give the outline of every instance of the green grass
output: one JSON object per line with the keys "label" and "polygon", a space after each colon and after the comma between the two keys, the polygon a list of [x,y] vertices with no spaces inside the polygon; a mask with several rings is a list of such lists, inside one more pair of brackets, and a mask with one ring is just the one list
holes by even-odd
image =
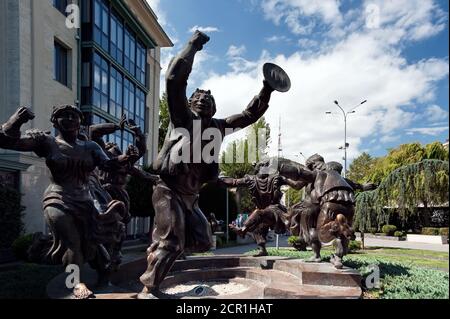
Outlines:
{"label": "green grass", "polygon": [[[367,275],[371,273],[369,265],[378,265],[380,269],[381,285],[380,289],[367,290],[365,294],[365,298],[396,299],[449,299],[449,276],[448,272],[432,269],[433,268],[444,268],[448,269],[448,253],[439,253],[427,251],[417,251],[401,249],[382,248],[384,249],[372,249],[365,251],[359,251],[344,257],[344,264],[349,267],[356,269],[360,272],[364,280]],[[301,252],[290,249],[278,249],[270,248],[268,250],[270,255],[305,259],[311,257],[313,252]],[[322,254],[324,261],[328,261],[332,251],[329,249],[325,249]],[[256,251],[252,251],[247,254],[252,254]]]}
{"label": "green grass", "polygon": [[19,265],[17,269],[0,272],[0,299],[47,299],[46,288],[50,281],[59,274],[63,272],[63,266],[53,266],[30,264]]}

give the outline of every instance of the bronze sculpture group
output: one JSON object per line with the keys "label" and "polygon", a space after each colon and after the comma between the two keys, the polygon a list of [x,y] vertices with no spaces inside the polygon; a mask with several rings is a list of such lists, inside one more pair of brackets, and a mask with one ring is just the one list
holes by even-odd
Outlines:
{"label": "bronze sculpture group", "polygon": [[[100,124],[89,127],[89,137],[79,133],[83,115],[77,107],[69,105],[55,107],[50,120],[59,134],[55,136],[36,130],[21,132],[20,127],[35,116],[29,109],[22,107],[0,128],[0,147],[23,152],[33,152],[44,159],[51,173],[51,182],[44,195],[43,201],[44,215],[53,237],[53,243],[46,255],[52,262],[82,266],[86,262],[98,272],[99,284],[107,284],[110,272],[119,267],[121,246],[124,238],[126,224],[130,219],[129,212],[130,202],[125,187],[129,174],[150,180],[155,184],[152,198],[155,214],[152,243],[147,252],[148,268],[140,279],[145,287],[140,298],[153,298],[159,294],[159,286],[175,262],[186,249],[190,252],[206,252],[212,245],[211,225],[198,206],[199,191],[204,183],[217,181],[228,187],[248,187],[257,208],[242,228],[232,227],[239,235],[253,233],[260,248],[259,256],[267,256],[266,239],[269,228],[283,234],[289,229],[314,249],[314,261],[320,261],[321,244],[334,240],[338,243],[332,262],[337,268],[342,268],[342,257],[346,252],[349,240],[354,235],[351,228],[354,206],[354,192],[356,188],[367,189],[371,187],[358,185],[341,177],[337,163],[327,163],[319,156],[310,157],[305,167],[292,162],[280,162],[274,173],[269,171],[270,161],[259,162],[255,175],[237,179],[219,177],[218,154],[210,154],[215,161],[202,158],[196,162],[192,140],[196,139],[194,121],[200,123],[200,134],[210,129],[218,131],[221,138],[238,128],[244,128],[254,123],[267,111],[272,91],[287,92],[291,81],[282,69],[272,64],[265,64],[263,88],[242,113],[221,119],[214,118],[216,111],[215,101],[210,91],[197,89],[189,100],[186,96],[187,82],[193,66],[195,56],[209,40],[209,36],[197,31],[182,52],[171,61],[166,78],[166,88],[170,117],[169,129],[162,149],[153,165],[154,175],[136,169],[135,164],[146,152],[145,137],[133,121],[122,118],[120,124]],[[136,135],[136,141],[123,153],[117,145],[104,142],[103,137],[118,130],[124,130],[126,125]],[[306,198],[289,212],[281,202],[283,184],[298,189],[305,188]],[[93,292],[83,283],[78,283],[73,292],[76,298],[89,298]],[[188,150],[187,160],[179,160],[179,153]],[[201,150],[213,140],[201,140]]]}

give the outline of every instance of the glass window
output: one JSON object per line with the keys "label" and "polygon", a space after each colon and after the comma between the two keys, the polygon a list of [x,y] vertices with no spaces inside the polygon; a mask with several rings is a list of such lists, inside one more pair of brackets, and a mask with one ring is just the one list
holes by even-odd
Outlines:
{"label": "glass window", "polygon": [[59,43],[55,41],[54,44],[54,79],[62,84],[66,86],[68,86],[68,50]]}
{"label": "glass window", "polygon": [[95,0],[94,5],[94,38],[95,42],[99,44],[104,50],[108,51],[109,43],[109,10],[108,6],[104,1],[100,0]]}
{"label": "glass window", "polygon": [[146,56],[146,48],[139,42],[137,42],[137,54],[136,73],[136,77],[141,84],[146,85],[146,69],[147,65]]}
{"label": "glass window", "polygon": [[93,105],[100,108],[106,112],[108,112],[108,103],[109,75],[108,77],[109,71],[108,64],[105,59],[103,59],[98,53],[94,53],[94,82],[93,97],[92,101]]}
{"label": "glass window", "polygon": [[111,36],[110,53],[113,58],[122,65],[123,65],[123,49],[124,51],[123,44],[123,23],[114,15],[116,14],[112,14],[111,17]]}
{"label": "glass window", "polygon": [[143,132],[144,131],[146,130],[145,124],[146,112],[146,106],[145,99],[146,95],[145,94],[142,90],[138,89],[136,89],[136,101],[135,116],[135,120],[136,124],[140,126]]}
{"label": "glass window", "polygon": [[66,10],[66,9],[68,5],[68,0],[53,0],[53,6],[59,11],[65,15],[67,15]]}
{"label": "glass window", "polygon": [[136,41],[134,36],[128,28],[125,28],[125,43],[124,66],[134,77],[136,73]]}
{"label": "glass window", "polygon": [[123,77],[120,72],[113,67],[111,67],[110,86],[110,114],[117,118],[121,118],[122,114],[122,97],[123,81]]}
{"label": "glass window", "polygon": [[124,84],[124,103],[123,105],[124,113],[127,117],[129,119],[135,120],[135,87],[133,83],[132,83],[127,79],[125,79]]}

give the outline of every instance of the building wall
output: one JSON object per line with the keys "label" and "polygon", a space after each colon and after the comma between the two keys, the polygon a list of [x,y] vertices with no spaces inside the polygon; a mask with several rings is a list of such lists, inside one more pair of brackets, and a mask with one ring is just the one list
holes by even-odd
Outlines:
{"label": "building wall", "polygon": [[[21,105],[30,107],[36,115],[35,119],[28,124],[23,126],[24,130],[34,128],[52,132],[52,125],[49,119],[54,105],[65,104],[75,104],[77,97],[77,42],[76,37],[78,31],[66,28],[64,15],[54,8],[52,0],[1,0],[0,5],[1,22],[0,27],[0,90],[1,108],[0,119],[2,123]],[[23,195],[22,203],[26,208],[24,214],[25,232],[29,233],[46,230],[42,212],[42,196],[49,183],[49,173],[44,161],[31,153],[19,154],[13,157],[15,152],[0,150],[0,156],[6,158],[15,158],[21,163],[30,165],[28,169],[22,172],[20,180],[21,191]],[[54,80],[54,43],[55,37],[71,51],[71,67],[69,65],[70,87],[65,86]]]}
{"label": "building wall", "polygon": [[[53,0],[0,0],[0,123],[4,123],[15,111],[21,105],[28,106],[33,110],[36,116],[34,120],[23,126],[23,130],[34,128],[46,131],[54,131],[49,119],[54,105],[69,104],[75,104],[78,100],[78,41],[76,37],[79,32],[75,29],[68,29],[65,25],[66,17],[53,6]],[[31,233],[46,230],[42,209],[42,196],[50,181],[50,175],[44,161],[31,153],[18,153],[0,149],[0,161],[17,161],[22,170],[19,184],[23,196],[22,203],[26,208],[24,213],[25,233]],[[161,50],[157,47],[148,51],[148,59],[150,75],[150,91],[147,97],[147,123],[149,130],[147,142],[148,146],[147,164],[156,159],[158,144],[160,77],[161,68],[159,63]],[[69,67],[70,85],[67,87],[54,80],[54,44],[55,38],[66,47],[71,50],[70,59],[71,67]],[[127,1],[135,14],[139,16],[140,12],[134,8],[139,1]],[[72,2],[78,4],[78,0]]]}

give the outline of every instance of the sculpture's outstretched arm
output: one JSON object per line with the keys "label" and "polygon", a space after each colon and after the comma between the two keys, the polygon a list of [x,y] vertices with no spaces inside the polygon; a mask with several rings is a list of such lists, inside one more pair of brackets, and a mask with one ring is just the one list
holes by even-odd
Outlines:
{"label": "sculpture's outstretched arm", "polygon": [[292,180],[294,181],[298,181],[305,182],[306,184],[314,182],[317,174],[316,171],[312,171],[303,169],[303,168],[292,165],[286,164],[281,164],[279,171],[282,176]]}
{"label": "sculpture's outstretched arm", "polygon": [[283,177],[283,180],[284,184],[289,186],[297,190],[300,190],[305,187],[308,183],[304,181],[300,180],[293,180],[289,178]]}
{"label": "sculpture's outstretched arm", "polygon": [[229,177],[219,177],[217,181],[220,186],[231,188],[236,187],[242,187],[247,185],[247,183],[248,179],[245,177],[240,179],[236,179]]}
{"label": "sculpture's outstretched arm", "polygon": [[106,123],[91,125],[89,128],[89,136],[90,140],[95,142],[102,147],[103,150],[105,150],[105,143],[103,139],[103,137],[107,135],[112,134],[119,130],[124,130],[125,125],[126,121],[126,115],[123,115],[119,124],[119,125],[112,123]]}
{"label": "sculpture's outstretched arm", "polygon": [[271,94],[274,90],[270,87],[266,81],[263,82],[264,85],[263,88],[259,94],[255,97],[253,99],[247,107],[242,113],[233,115],[225,119],[225,127],[236,129],[239,128],[244,128],[255,123],[258,119],[262,117],[269,107],[269,103]]}
{"label": "sculpture's outstretched arm", "polygon": [[134,177],[135,177],[149,181],[154,184],[156,184],[160,181],[160,177],[157,175],[151,174],[142,170],[135,168],[137,167],[133,167],[129,170],[129,174]]}
{"label": "sculpture's outstretched arm", "polygon": [[110,158],[98,144],[94,142],[90,142],[89,146],[92,152],[95,163],[96,166],[103,171],[112,172],[122,167],[128,166],[131,167],[138,159],[138,150],[131,145],[127,150],[125,154],[116,157]]}
{"label": "sculpture's outstretched arm", "polygon": [[186,98],[187,81],[192,69],[196,53],[202,50],[204,44],[206,44],[210,38],[203,33],[196,31],[187,45],[170,63],[166,76],[166,89],[169,112],[171,121],[175,127],[183,127],[187,125],[188,121],[192,119],[192,114],[189,108],[187,97]]}
{"label": "sculpture's outstretched arm", "polygon": [[372,183],[368,183],[364,184],[357,183],[347,178],[345,178],[346,181],[354,190],[367,191],[375,190],[377,187],[376,185]]}

